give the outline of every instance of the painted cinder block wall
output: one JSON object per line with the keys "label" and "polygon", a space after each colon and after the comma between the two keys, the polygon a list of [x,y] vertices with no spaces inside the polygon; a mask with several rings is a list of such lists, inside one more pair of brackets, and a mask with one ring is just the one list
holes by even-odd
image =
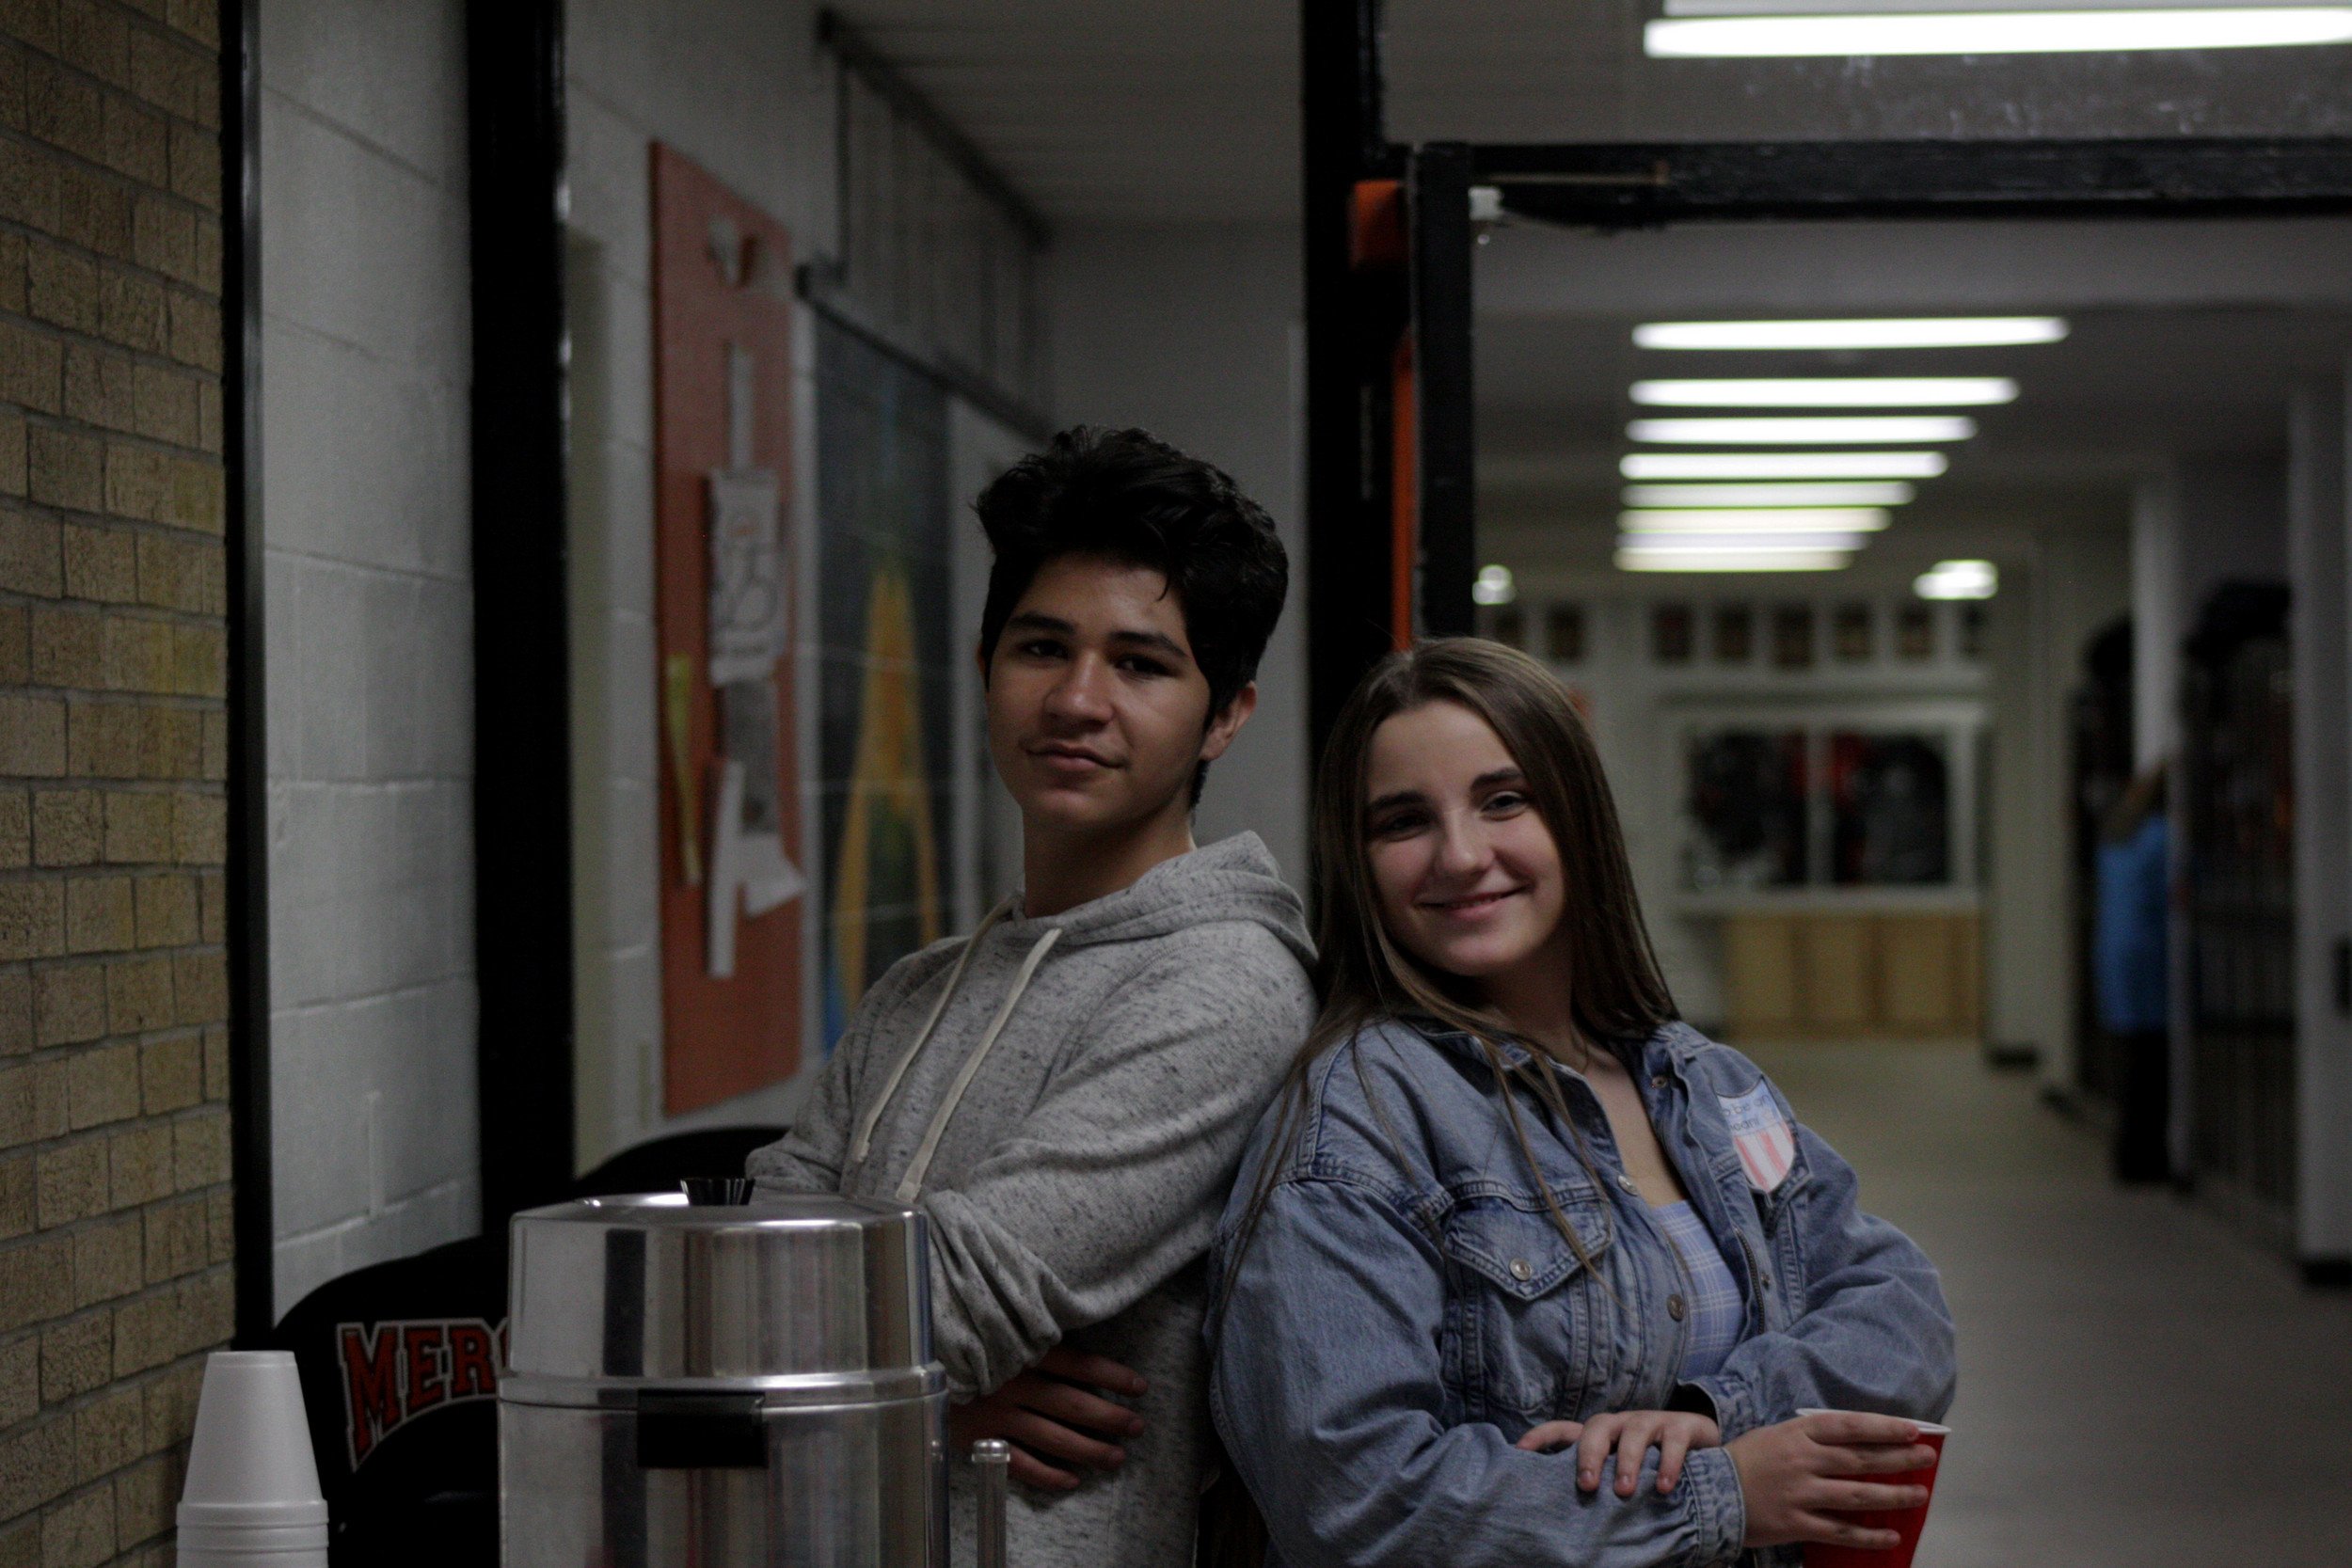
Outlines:
{"label": "painted cinder block wall", "polygon": [[216,8],[209,0],[12,0],[0,7],[0,1564],[72,1568],[163,1560],[204,1351],[227,1339],[231,1319],[224,885],[227,752],[219,119]]}
{"label": "painted cinder block wall", "polygon": [[404,0],[400,5],[264,0],[258,10],[262,204],[262,515],[267,690],[274,1291],[280,1315],[328,1277],[474,1232],[478,1225],[472,845],[472,611],[468,429],[471,366],[462,6],[454,0]]}

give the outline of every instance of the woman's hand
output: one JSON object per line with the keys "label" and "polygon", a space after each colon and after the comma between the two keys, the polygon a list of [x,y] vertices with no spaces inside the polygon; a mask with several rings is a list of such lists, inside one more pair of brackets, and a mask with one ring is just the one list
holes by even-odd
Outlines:
{"label": "woman's hand", "polygon": [[1617,1452],[1614,1492],[1623,1498],[1633,1496],[1644,1457],[1652,1446],[1661,1450],[1656,1488],[1660,1494],[1671,1493],[1679,1481],[1689,1450],[1715,1447],[1721,1444],[1720,1429],[1714,1419],[1693,1413],[1651,1410],[1603,1414],[1586,1422],[1552,1421],[1534,1426],[1517,1442],[1519,1449],[1549,1452],[1575,1443],[1579,1451],[1578,1485],[1585,1492],[1597,1491],[1613,1447]]}
{"label": "woman's hand", "polygon": [[1918,1442],[1918,1425],[1903,1418],[1838,1411],[1804,1417],[1746,1433],[1726,1446],[1740,1479],[1746,1510],[1745,1547],[1813,1542],[1883,1550],[1899,1544],[1898,1532],[1829,1517],[1830,1511],[1882,1512],[1924,1506],[1929,1489],[1915,1485],[1892,1485],[1853,1479],[1923,1469],[1936,1464],[1936,1450]]}
{"label": "woman's hand", "polygon": [[[948,1422],[952,1444],[961,1451],[984,1438],[1003,1438],[1011,1443],[1010,1478],[1036,1487],[1067,1491],[1079,1485],[1076,1465],[1109,1471],[1123,1463],[1124,1449],[1102,1436],[1132,1437],[1143,1431],[1143,1419],[1128,1408],[1100,1396],[1096,1389],[1139,1398],[1149,1387],[1142,1377],[1114,1359],[1057,1347],[992,1393],[950,1409]],[[1070,1471],[1044,1462],[1049,1458],[1071,1463]]]}

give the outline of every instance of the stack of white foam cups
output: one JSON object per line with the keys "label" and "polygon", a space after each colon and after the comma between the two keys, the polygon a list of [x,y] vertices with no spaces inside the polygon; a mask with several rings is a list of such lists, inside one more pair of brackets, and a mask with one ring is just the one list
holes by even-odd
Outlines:
{"label": "stack of white foam cups", "polygon": [[294,1356],[288,1352],[214,1352],[206,1368],[182,1500],[178,1508],[178,1559],[181,1568],[326,1568],[329,1513],[323,1499]]}

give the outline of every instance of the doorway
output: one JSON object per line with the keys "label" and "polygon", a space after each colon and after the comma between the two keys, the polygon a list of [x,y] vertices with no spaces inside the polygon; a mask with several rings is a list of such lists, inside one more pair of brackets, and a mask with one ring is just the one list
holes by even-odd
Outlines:
{"label": "doorway", "polygon": [[[1462,123],[1471,40],[1448,52],[1428,8],[1336,5],[1306,7],[1311,591],[1318,721],[1384,645],[1473,626],[1540,651],[1573,646],[1643,749],[1656,821],[1629,826],[1651,899],[1692,928],[1675,940],[1703,1021],[1890,1035],[1906,1012],[2039,1067],[2052,1089],[2077,1088],[2075,812],[2069,801],[2068,710],[2085,644],[2103,623],[2138,610],[2137,763],[2174,767],[2222,734],[2222,718],[2181,723],[2185,639],[2217,589],[2281,578],[2324,530],[2281,500],[2290,476],[2341,471],[2342,436],[2308,410],[2344,386],[2344,248],[2352,162],[2323,50],[2279,57],[2041,62],[2007,69],[1819,61],[1783,73],[1778,91],[1711,106],[1627,38],[1620,56],[1587,37],[1579,105],[1534,90],[1556,24],[1534,21],[1481,70],[1528,91],[1483,94]],[[2041,389],[1946,419],[2003,462],[1953,461],[1954,483],[1906,494],[1900,518],[1820,592],[1683,578],[1684,591],[1618,591],[1631,425],[1694,411],[1633,406],[1636,381],[1968,375]],[[2325,1191],[2346,1183],[2352,1153],[2304,1093],[2342,1019],[2311,990],[2347,918],[2308,898],[2267,940],[2265,1051],[2240,1050],[2208,1004],[2237,975],[2212,922],[2175,921],[2170,1143],[2177,1169],[2322,1274],[2352,1246]],[[1629,329],[1664,321],[2026,314],[2065,324],[2031,375],[1881,352],[1833,362],[1818,348],[1671,372],[1642,360]],[[1730,859],[1780,833],[1787,902],[1705,917],[1710,847],[1690,771],[1741,751],[1779,753],[1783,824],[1733,828]],[[1933,880],[1840,884],[1837,848],[1932,816]],[[2106,471],[2026,472],[2100,421],[2138,427],[2105,448]],[[1991,602],[1922,601],[1917,583],[1947,562],[2008,580]],[[1726,995],[1726,976],[1787,974],[1808,974],[1809,1015]],[[2344,728],[2338,713],[2262,775],[2275,783],[2330,768]],[[2341,616],[2342,572],[2298,579],[2305,618]],[[2076,81],[2104,80],[2110,120],[2053,108]],[[2302,685],[2342,664],[2342,635],[2306,642]],[[2269,502],[2231,487],[2249,466],[2271,476]],[[1948,106],[1940,135],[1887,120]],[[1527,125],[1567,125],[1583,139],[1530,140]],[[2296,279],[2277,298],[2247,284],[2280,272]],[[1940,651],[1906,672],[1905,636]],[[2121,290],[2074,292],[2068,280],[2104,275]],[[2263,98],[2264,74],[2312,91]],[[2305,791],[2301,819],[2343,811]],[[1391,606],[1385,626],[1359,624],[1364,604]]]}

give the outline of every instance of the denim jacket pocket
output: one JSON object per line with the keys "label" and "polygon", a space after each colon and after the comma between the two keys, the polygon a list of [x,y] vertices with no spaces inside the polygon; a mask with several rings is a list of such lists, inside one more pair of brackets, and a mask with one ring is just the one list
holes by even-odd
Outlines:
{"label": "denim jacket pocket", "polygon": [[[1470,1420],[1490,1420],[1516,1433],[1541,1420],[1575,1417],[1587,1389],[1605,1384],[1605,1370],[1593,1363],[1608,1342],[1599,1314],[1606,1310],[1607,1291],[1566,1240],[1539,1195],[1512,1191],[1459,1195],[1442,1222],[1440,1245],[1451,1265],[1443,1353],[1446,1378]],[[1587,1258],[1597,1266],[1612,1240],[1605,1212],[1596,1197],[1563,1195],[1559,1203]]]}

